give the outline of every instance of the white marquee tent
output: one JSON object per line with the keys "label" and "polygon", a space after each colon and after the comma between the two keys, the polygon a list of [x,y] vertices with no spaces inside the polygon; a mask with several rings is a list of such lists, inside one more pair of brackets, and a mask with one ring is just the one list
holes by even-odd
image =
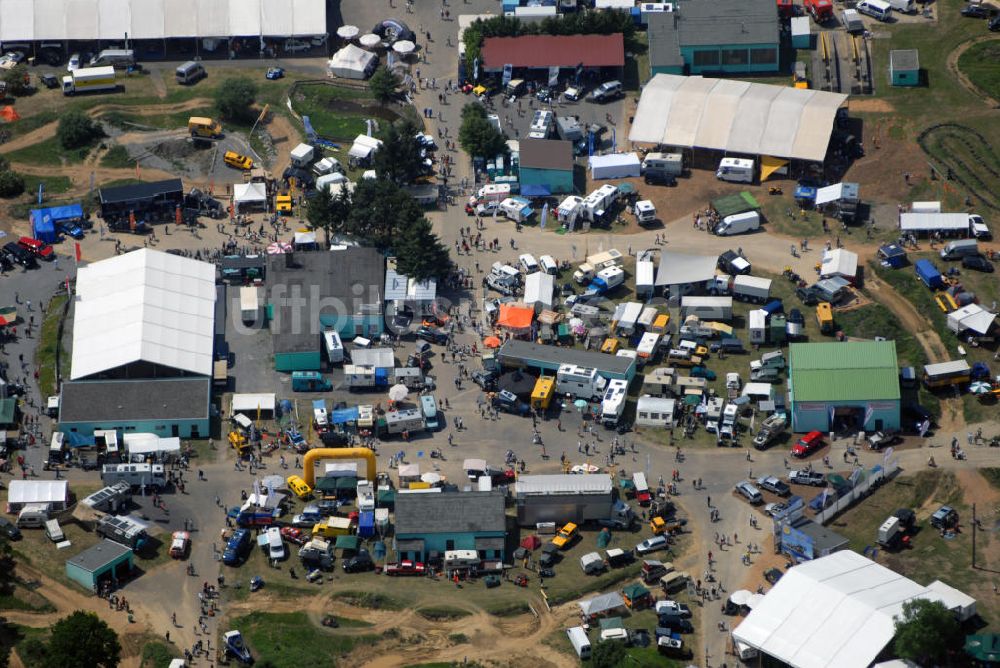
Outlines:
{"label": "white marquee tent", "polygon": [[551,308],[554,302],[555,282],[555,276],[541,271],[536,271],[526,276],[524,286],[524,298],[523,300],[526,305],[544,308]]}
{"label": "white marquee tent", "polygon": [[822,257],[820,276],[824,278],[835,276],[839,276],[849,280],[853,279],[857,276],[858,259],[858,255],[851,251],[839,248],[825,251]]}
{"label": "white marquee tent", "polygon": [[348,44],[335,53],[328,63],[328,68],[332,74],[342,78],[359,79],[366,79],[375,68],[379,57],[372,52],[364,50],[353,44]]}
{"label": "white marquee tent", "polygon": [[236,184],[233,187],[233,195],[235,208],[238,213],[243,208],[255,208],[266,207],[267,201],[267,196],[265,183],[256,183]]}
{"label": "white marquee tent", "polygon": [[125,433],[123,437],[123,443],[130,457],[141,457],[154,454],[171,455],[180,455],[180,439],[176,437],[160,437],[156,434],[150,433]]}
{"label": "white marquee tent", "polygon": [[796,668],[829,668],[837,666],[869,666],[894,636],[894,616],[901,614],[903,603],[915,598],[949,601],[931,588],[925,587],[855,552],[844,550],[794,567],[784,575],[732,633],[735,641],[745,644]]}
{"label": "white marquee tent", "polygon": [[155,39],[189,37],[306,36],[325,34],[326,6],[324,0],[0,0],[0,41],[67,40],[124,40],[127,33],[129,39]]}
{"label": "white marquee tent", "polygon": [[971,331],[982,336],[987,335],[995,322],[997,316],[978,304],[970,304],[953,311],[947,315],[947,327],[956,333]]}
{"label": "white marquee tent", "polygon": [[822,161],[825,156],[837,111],[848,99],[848,95],[727,79],[658,74],[644,86],[629,137],[632,142],[717,150],[738,154],[774,156],[780,158]]}
{"label": "white marquee tent", "polygon": [[71,376],[73,380],[90,376],[134,362],[143,361],[206,376],[211,376],[215,309],[215,267],[211,264],[150,249],[142,249],[79,268],[74,310]]}
{"label": "white marquee tent", "polygon": [[8,484],[9,493],[7,502],[9,506],[19,507],[26,504],[37,503],[46,503],[53,504],[52,508],[59,509],[64,508],[68,495],[68,482],[64,480],[11,480]]}
{"label": "white marquee tent", "polygon": [[272,393],[248,393],[244,394],[234,394],[232,401],[232,414],[243,413],[255,418],[258,410],[264,413],[271,413],[275,410],[276,404],[276,395]]}

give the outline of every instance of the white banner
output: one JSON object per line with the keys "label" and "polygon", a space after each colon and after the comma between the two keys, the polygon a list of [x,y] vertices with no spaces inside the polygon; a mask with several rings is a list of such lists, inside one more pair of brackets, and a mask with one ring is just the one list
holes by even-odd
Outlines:
{"label": "white banner", "polygon": [[548,85],[555,87],[558,83],[560,68],[557,66],[549,67]]}
{"label": "white banner", "polygon": [[506,64],[503,69],[502,80],[502,85],[505,86],[511,82],[512,76],[512,64]]}

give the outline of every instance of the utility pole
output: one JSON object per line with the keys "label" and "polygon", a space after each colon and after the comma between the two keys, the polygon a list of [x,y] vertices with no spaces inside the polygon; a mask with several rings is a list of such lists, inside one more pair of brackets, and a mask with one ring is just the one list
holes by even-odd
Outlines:
{"label": "utility pole", "polygon": [[977,529],[976,508],[976,504],[973,502],[972,507],[972,568],[976,568],[976,539]]}

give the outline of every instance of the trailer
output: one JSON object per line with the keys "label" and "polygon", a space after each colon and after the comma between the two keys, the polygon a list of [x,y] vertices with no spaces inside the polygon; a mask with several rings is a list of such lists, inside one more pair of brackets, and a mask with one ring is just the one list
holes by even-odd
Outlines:
{"label": "trailer", "polygon": [[615,379],[608,382],[601,404],[601,423],[609,428],[617,426],[624,410],[627,398],[628,381],[624,380]]}
{"label": "trailer", "polygon": [[344,367],[344,378],[349,391],[372,390],[388,389],[389,379],[389,369],[376,368],[374,365],[362,365],[346,364]]}
{"label": "trailer", "polygon": [[627,302],[616,307],[616,311],[614,317],[613,328],[619,336],[628,336],[632,334],[643,309],[643,305],[638,302]]}
{"label": "trailer", "polygon": [[920,259],[914,265],[915,271],[919,279],[930,289],[934,290],[944,286],[944,281],[941,273],[931,261],[926,259]]}
{"label": "trailer", "polygon": [[104,485],[109,486],[119,482],[125,482],[134,488],[150,487],[156,489],[164,489],[167,484],[166,476],[163,464],[105,464],[102,470],[102,481]]}
{"label": "trailer", "polygon": [[344,347],[339,333],[333,330],[323,331],[324,346],[329,364],[341,364],[344,360]]}
{"label": "trailer", "polygon": [[648,297],[652,295],[655,289],[655,266],[653,261],[649,260],[639,260],[636,264],[636,283],[635,292],[638,297]]}
{"label": "trailer", "polygon": [[240,298],[241,318],[244,323],[256,322],[259,316],[260,306],[259,289],[255,286],[246,286],[240,288]]}
{"label": "trailer", "polygon": [[607,211],[617,200],[619,196],[619,190],[617,186],[609,184],[605,184],[589,194],[582,202],[580,214],[586,220],[592,222],[598,222],[604,217]]}
{"label": "trailer", "polygon": [[762,304],[768,300],[770,293],[772,283],[771,279],[746,275],[738,275],[733,278],[731,291],[733,298],[742,301],[756,302]]}
{"label": "trailer", "polygon": [[684,296],[681,301],[681,307],[682,313],[685,318],[691,315],[695,315],[702,319],[706,319],[727,321],[732,319],[732,306],[733,298],[729,296]]}
{"label": "trailer", "polygon": [[675,400],[671,398],[648,396],[643,396],[638,399],[636,410],[636,425],[645,427],[672,428],[674,423]]}
{"label": "trailer", "polygon": [[99,520],[95,530],[98,535],[137,551],[142,549],[148,538],[145,526],[126,516],[106,515]]}
{"label": "trailer", "polygon": [[638,364],[644,364],[651,361],[655,356],[659,348],[661,338],[658,333],[648,332],[643,334],[636,348],[637,360]]}
{"label": "trailer", "polygon": [[919,213],[909,212],[900,214],[900,231],[905,234],[928,235],[939,233],[944,236],[971,236],[982,237],[988,235],[989,231],[980,215],[972,213]]}
{"label": "trailer", "polygon": [[766,342],[766,338],[767,330],[766,326],[767,312],[762,309],[756,309],[750,311],[748,315],[749,333],[749,340],[751,344],[762,344]]}
{"label": "trailer", "polygon": [[923,384],[930,389],[934,389],[970,383],[972,370],[967,361],[963,360],[952,361],[934,364],[924,365]]}
{"label": "trailer", "polygon": [[415,408],[409,408],[392,411],[387,411],[384,416],[385,428],[387,433],[391,435],[395,435],[413,432],[420,432],[425,430],[426,424],[423,416],[420,410]]}

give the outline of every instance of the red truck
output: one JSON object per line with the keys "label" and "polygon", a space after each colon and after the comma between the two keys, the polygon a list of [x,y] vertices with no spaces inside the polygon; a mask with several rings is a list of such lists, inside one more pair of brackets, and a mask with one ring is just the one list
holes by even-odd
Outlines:
{"label": "red truck", "polygon": [[776,0],[778,15],[780,19],[788,19],[797,16],[797,9],[792,0]]}
{"label": "red truck", "polygon": [[408,560],[399,562],[386,564],[383,568],[383,574],[390,576],[421,576],[426,574],[426,566],[421,562],[416,562]]}
{"label": "red truck", "polygon": [[833,19],[833,5],[832,0],[804,0],[804,6],[806,10],[813,18],[816,23],[822,24]]}

